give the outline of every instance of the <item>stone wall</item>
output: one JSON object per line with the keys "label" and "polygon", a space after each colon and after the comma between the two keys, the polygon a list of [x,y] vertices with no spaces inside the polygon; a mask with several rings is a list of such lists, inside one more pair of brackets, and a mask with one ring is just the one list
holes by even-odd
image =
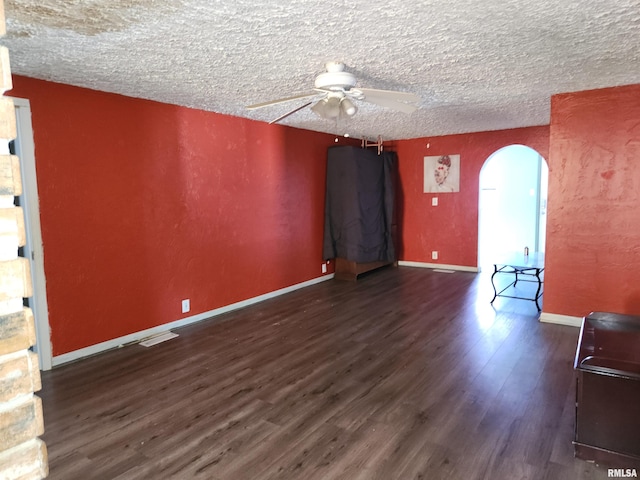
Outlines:
{"label": "stone wall", "polygon": [[[44,430],[41,400],[33,393],[41,389],[40,373],[37,355],[30,350],[36,339],[33,314],[30,309],[23,306],[23,299],[32,295],[29,260],[19,255],[19,248],[26,244],[24,216],[22,208],[15,206],[15,197],[20,195],[22,191],[19,158],[9,153],[9,142],[16,137],[16,120],[13,101],[3,95],[0,99],[0,478],[27,480],[45,478],[48,473],[46,445],[38,438]],[[8,50],[0,45],[0,87],[2,94],[11,89],[12,85]],[[0,36],[5,34],[4,3],[0,0]]]}

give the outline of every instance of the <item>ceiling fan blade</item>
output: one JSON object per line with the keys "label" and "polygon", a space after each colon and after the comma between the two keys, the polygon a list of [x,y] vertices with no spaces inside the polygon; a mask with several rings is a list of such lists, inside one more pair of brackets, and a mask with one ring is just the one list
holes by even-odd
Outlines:
{"label": "ceiling fan blade", "polygon": [[371,103],[388,108],[406,113],[411,113],[418,109],[417,105],[398,101],[383,97],[376,97],[366,96],[361,100]]}
{"label": "ceiling fan blade", "polygon": [[353,88],[348,91],[356,94],[361,93],[365,99],[373,101],[372,99],[381,99],[392,100],[397,102],[416,103],[420,101],[420,97],[412,93],[394,91],[363,88]]}
{"label": "ceiling fan blade", "polygon": [[273,124],[278,122],[283,119],[301,110],[306,107],[307,107],[313,103],[313,101],[311,101],[307,103],[292,110],[269,122],[269,124]]}
{"label": "ceiling fan blade", "polygon": [[299,94],[289,97],[279,99],[265,102],[247,106],[246,108],[250,110],[262,108],[268,106],[279,104],[298,99],[317,95],[317,92],[314,91],[310,92]]}

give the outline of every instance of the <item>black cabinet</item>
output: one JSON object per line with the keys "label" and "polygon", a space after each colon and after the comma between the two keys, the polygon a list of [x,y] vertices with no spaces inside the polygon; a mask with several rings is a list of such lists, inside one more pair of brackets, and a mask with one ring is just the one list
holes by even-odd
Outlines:
{"label": "black cabinet", "polygon": [[594,312],[583,319],[574,365],[577,383],[576,407],[575,452],[577,457],[615,468],[640,468],[640,317],[612,313]]}

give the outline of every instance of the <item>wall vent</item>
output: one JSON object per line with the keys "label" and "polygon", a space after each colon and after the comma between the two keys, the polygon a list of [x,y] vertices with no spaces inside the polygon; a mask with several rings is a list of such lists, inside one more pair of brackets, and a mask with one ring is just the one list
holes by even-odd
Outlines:
{"label": "wall vent", "polygon": [[146,338],[139,342],[139,344],[145,347],[149,347],[169,340],[178,336],[178,334],[170,331],[166,331]]}

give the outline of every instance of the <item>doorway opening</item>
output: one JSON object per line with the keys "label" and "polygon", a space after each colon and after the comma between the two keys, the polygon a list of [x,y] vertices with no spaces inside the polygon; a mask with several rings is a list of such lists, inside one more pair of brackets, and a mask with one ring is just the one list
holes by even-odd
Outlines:
{"label": "doorway opening", "polygon": [[500,255],[511,252],[524,252],[526,247],[530,253],[545,251],[548,178],[548,166],[545,160],[538,152],[524,145],[512,145],[500,149],[492,154],[485,162],[480,172],[479,193],[478,269],[489,271],[493,269],[493,260]]}

